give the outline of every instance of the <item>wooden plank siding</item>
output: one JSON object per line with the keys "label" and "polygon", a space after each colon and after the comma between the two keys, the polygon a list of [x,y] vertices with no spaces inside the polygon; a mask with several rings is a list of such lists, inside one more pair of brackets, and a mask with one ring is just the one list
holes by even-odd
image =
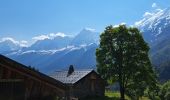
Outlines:
{"label": "wooden plank siding", "polygon": [[105,86],[104,80],[102,79],[98,73],[91,69],[89,70],[80,70],[74,71],[74,69],[72,66],[72,71],[57,71],[53,74],[50,76],[48,76],[40,72],[30,68],[17,62],[2,55],[0,55],[0,100],[54,100],[56,98],[63,100],[73,100],[83,98],[87,96],[104,96],[104,92]]}
{"label": "wooden plank siding", "polygon": [[95,74],[97,73],[93,71],[92,72],[88,74],[88,75],[77,82],[75,84],[71,85],[70,86],[70,97],[82,98],[88,96],[104,96],[104,92],[105,88],[103,87],[105,87],[104,82],[99,76],[100,75]]}
{"label": "wooden plank siding", "polygon": [[[18,92],[16,90],[16,88],[20,87],[16,84],[20,84],[20,82],[15,82],[18,80],[22,80],[23,85],[22,85],[24,88],[22,94],[23,92],[23,94],[19,96],[23,99],[22,100],[53,100],[53,96],[54,97],[66,98],[66,94],[67,95],[65,91],[68,88],[64,84],[46,75],[36,71],[28,69],[27,67],[14,61],[3,56],[0,56],[0,93],[3,93],[5,91],[3,87],[7,88],[8,87],[10,88],[5,90],[7,91],[6,94],[6,99],[4,99],[4,96],[0,95],[0,100],[20,100],[12,95],[8,96],[9,94],[7,93],[13,91],[13,94]],[[9,99],[12,97],[14,99]],[[6,84],[8,85],[5,85]],[[23,98],[24,96],[24,99]]]}

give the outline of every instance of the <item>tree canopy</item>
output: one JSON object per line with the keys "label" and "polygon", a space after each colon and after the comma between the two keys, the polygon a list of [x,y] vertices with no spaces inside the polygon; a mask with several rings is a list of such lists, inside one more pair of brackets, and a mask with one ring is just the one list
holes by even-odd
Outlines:
{"label": "tree canopy", "polygon": [[160,99],[163,100],[170,100],[170,81],[167,81],[167,82],[163,84],[160,92]]}
{"label": "tree canopy", "polygon": [[149,47],[145,41],[144,40],[141,33],[140,32],[137,28],[128,28],[124,25],[119,25],[121,26],[117,27],[108,26],[100,36],[100,43],[99,48],[96,49],[97,70],[101,75],[104,79],[119,83],[121,98],[123,100],[125,99],[125,93],[132,98],[137,99],[141,96],[144,95],[144,91],[147,87],[151,86],[152,87],[156,85],[156,76],[152,68],[150,60],[148,56]]}

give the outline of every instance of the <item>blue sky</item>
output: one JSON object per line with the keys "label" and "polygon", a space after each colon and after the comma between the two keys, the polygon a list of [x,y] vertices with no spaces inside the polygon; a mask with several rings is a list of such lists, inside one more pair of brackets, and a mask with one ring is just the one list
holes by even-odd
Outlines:
{"label": "blue sky", "polygon": [[129,25],[133,25],[137,21],[141,19],[143,14],[148,11],[151,11],[156,8],[151,6],[154,2],[157,8],[166,8],[170,6],[170,0],[0,0],[0,38],[6,37],[10,37],[14,38],[18,40],[25,40],[30,41],[34,37],[43,34],[62,32],[66,34],[76,34],[81,30],[86,27],[93,28],[100,32],[108,25],[113,25],[118,24],[124,22]]}

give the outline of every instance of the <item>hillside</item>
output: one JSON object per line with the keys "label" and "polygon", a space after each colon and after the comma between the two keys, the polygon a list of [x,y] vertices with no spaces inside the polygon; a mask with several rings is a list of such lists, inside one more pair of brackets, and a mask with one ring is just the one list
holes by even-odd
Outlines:
{"label": "hillside", "polygon": [[157,70],[158,69],[159,69],[160,79],[162,80],[166,79],[170,79],[170,75],[167,74],[167,72],[170,72],[170,39],[169,41],[170,35],[170,8],[167,8],[163,10],[157,10],[156,12],[152,13],[152,15],[145,17],[137,23],[136,24],[137,27],[142,30],[144,38],[149,44],[150,48],[150,55],[153,66],[155,66]]}

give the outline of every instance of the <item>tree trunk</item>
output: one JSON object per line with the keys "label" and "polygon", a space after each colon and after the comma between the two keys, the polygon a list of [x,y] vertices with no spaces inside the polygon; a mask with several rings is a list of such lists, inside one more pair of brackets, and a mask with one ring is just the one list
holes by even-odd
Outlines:
{"label": "tree trunk", "polygon": [[125,100],[125,90],[121,83],[119,83],[120,87],[120,100]]}

